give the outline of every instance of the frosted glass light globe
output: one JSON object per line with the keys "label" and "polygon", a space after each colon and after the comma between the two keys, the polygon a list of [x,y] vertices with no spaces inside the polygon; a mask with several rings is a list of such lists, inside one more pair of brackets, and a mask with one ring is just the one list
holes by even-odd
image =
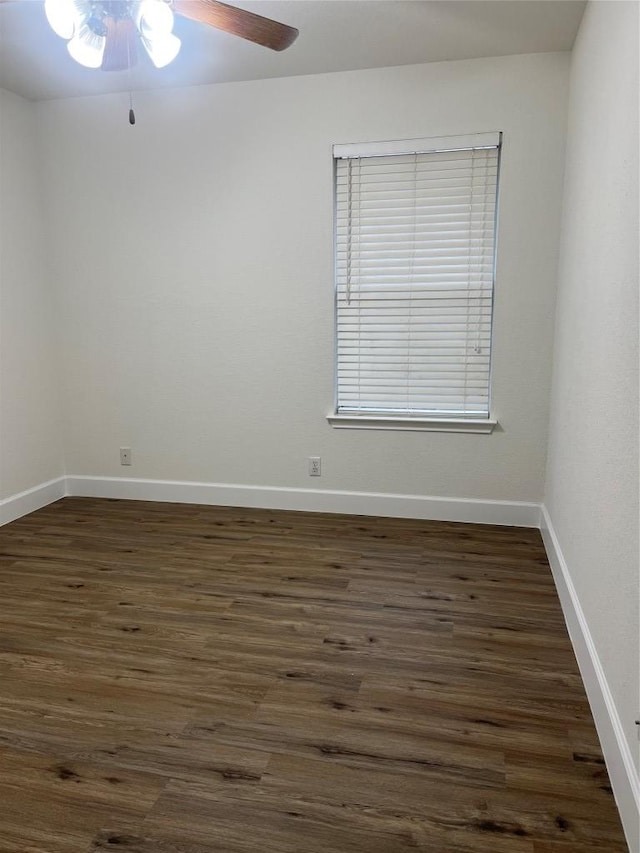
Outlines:
{"label": "frosted glass light globe", "polygon": [[164,0],[142,0],[139,7],[138,16],[138,26],[141,31],[142,35],[148,38],[154,38],[161,35],[167,35],[172,32],[174,21],[174,16],[172,10]]}
{"label": "frosted glass light globe", "polygon": [[71,39],[80,22],[76,7],[73,0],[45,0],[44,8],[47,19],[53,31],[62,38],[67,39]]}
{"label": "frosted glass light globe", "polygon": [[143,37],[142,41],[145,48],[154,65],[158,68],[164,67],[172,62],[178,54],[181,46],[181,40],[173,34],[169,33],[156,38],[150,39]]}
{"label": "frosted glass light globe", "polygon": [[105,37],[96,35],[85,23],[81,28],[79,33],[70,40],[67,45],[67,49],[72,58],[80,64],[86,67],[95,69],[100,67],[102,63],[106,41]]}

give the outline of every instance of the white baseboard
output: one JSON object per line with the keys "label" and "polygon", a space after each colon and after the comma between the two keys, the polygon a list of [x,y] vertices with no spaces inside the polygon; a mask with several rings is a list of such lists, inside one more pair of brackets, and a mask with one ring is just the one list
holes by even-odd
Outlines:
{"label": "white baseboard", "polygon": [[60,477],[4,499],[0,501],[0,526],[8,523],[37,510],[65,496],[66,492],[66,477]]}
{"label": "white baseboard", "polygon": [[589,701],[630,851],[640,851],[640,781],[627,739],[586,619],[547,509],[543,504],[541,511],[541,532],[569,632]]}
{"label": "white baseboard", "polygon": [[539,504],[533,503],[450,498],[410,495],[242,485],[82,476],[67,476],[67,493],[72,496],[97,497],[215,505],[394,517],[514,526],[539,527]]}

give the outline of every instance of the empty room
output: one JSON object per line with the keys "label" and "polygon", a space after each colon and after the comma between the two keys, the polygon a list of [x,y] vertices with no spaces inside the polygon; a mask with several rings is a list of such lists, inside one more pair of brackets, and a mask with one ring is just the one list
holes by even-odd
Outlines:
{"label": "empty room", "polygon": [[639,3],[634,0],[31,0],[0,0],[0,853],[559,853],[640,853],[639,280]]}

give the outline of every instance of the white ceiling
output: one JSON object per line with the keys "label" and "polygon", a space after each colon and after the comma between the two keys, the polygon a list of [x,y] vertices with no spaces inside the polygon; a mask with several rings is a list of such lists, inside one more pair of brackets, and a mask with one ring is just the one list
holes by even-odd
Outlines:
{"label": "white ceiling", "polygon": [[69,57],[64,42],[48,28],[41,0],[18,0],[0,3],[0,86],[32,100],[50,99],[128,90],[130,86],[135,90],[265,78],[524,53],[570,50],[586,4],[580,0],[241,0],[236,5],[299,28],[300,35],[292,47],[280,54],[203,25],[176,17],[175,33],[184,41],[179,57],[166,69],[156,70],[145,56],[131,73],[131,85],[127,72],[103,72],[82,68]]}

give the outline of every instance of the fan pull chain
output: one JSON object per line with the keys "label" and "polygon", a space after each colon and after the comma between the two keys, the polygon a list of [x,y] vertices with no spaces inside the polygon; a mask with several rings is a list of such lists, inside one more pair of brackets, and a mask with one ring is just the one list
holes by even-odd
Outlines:
{"label": "fan pull chain", "polygon": [[129,88],[129,124],[133,126],[136,122],[135,112],[133,106],[133,99],[131,83],[131,71],[130,48],[130,43],[128,38],[127,40],[127,65]]}

